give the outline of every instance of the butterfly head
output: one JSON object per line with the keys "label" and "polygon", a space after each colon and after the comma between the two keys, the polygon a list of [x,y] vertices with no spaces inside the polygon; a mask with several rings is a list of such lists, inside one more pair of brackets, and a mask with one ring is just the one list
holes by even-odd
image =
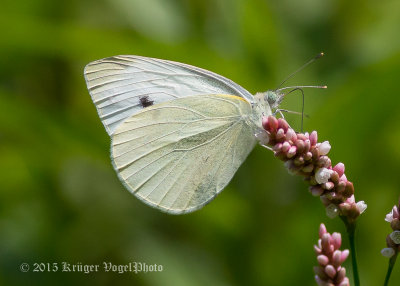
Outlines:
{"label": "butterfly head", "polygon": [[276,90],[269,90],[263,93],[264,97],[264,101],[268,102],[269,106],[270,104],[271,109],[275,109],[279,106],[283,99],[284,96],[285,95]]}

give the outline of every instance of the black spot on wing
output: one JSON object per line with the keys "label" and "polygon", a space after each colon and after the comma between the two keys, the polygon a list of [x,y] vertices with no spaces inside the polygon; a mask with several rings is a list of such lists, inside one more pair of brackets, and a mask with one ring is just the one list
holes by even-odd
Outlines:
{"label": "black spot on wing", "polygon": [[140,103],[143,108],[150,106],[154,104],[154,101],[150,100],[149,96],[145,95],[147,96],[143,96],[139,98]]}

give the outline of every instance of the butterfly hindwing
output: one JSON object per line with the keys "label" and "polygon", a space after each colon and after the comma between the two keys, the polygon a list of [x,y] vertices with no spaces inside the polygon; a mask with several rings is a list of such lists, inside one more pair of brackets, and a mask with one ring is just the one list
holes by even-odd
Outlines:
{"label": "butterfly hindwing", "polygon": [[163,211],[176,214],[191,212],[200,208],[213,199],[228,183],[254,146],[253,128],[248,121],[248,116],[251,111],[251,105],[240,97],[229,95],[203,95],[182,98],[163,103],[150,106],[131,116],[118,126],[112,136],[112,145],[111,149],[113,163],[118,175],[130,192],[146,203]]}

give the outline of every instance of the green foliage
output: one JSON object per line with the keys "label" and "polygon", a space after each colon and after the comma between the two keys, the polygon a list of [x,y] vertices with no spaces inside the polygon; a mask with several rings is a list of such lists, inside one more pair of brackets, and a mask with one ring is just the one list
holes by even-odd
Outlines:
{"label": "green foliage", "polygon": [[[304,130],[318,130],[320,141],[329,140],[332,146],[331,157],[346,164],[346,173],[355,186],[357,200],[365,200],[369,207],[359,220],[356,237],[362,286],[382,284],[388,261],[379,254],[390,229],[384,218],[396,202],[400,192],[399,170],[400,112],[399,80],[400,74],[399,1],[329,1],[185,0],[21,1],[3,0],[0,17],[0,284],[5,285],[160,285],[313,285],[312,265],[316,265],[312,244],[317,240],[320,221],[326,223],[331,231],[345,232],[339,219],[329,220],[320,202],[309,194],[304,183],[299,178],[290,176],[268,150],[257,147],[242,166],[229,186],[215,201],[198,212],[182,216],[166,215],[146,206],[126,191],[113,171],[109,157],[109,139],[100,122],[85,86],[82,68],[92,60],[119,54],[133,54],[180,61],[211,70],[232,79],[253,93],[276,87],[284,77],[320,51],[325,51],[326,57],[299,74],[287,84],[328,84],[328,90],[306,90],[306,113],[311,116],[305,123]],[[19,269],[20,263],[62,262],[96,264],[110,261],[117,265],[133,261],[164,265],[164,272],[143,274],[81,273],[22,273]],[[294,93],[285,99],[284,108],[301,111],[301,96]],[[294,128],[300,129],[300,117],[287,115]],[[390,285],[399,285],[399,271],[394,269]]]}

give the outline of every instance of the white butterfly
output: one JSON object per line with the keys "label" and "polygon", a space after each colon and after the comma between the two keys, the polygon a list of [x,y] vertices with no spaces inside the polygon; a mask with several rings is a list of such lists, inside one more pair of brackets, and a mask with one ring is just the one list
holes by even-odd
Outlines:
{"label": "white butterfly", "polygon": [[180,214],[191,212],[202,207],[213,199],[223,190],[255,145],[256,139],[255,135],[262,130],[262,116],[271,115],[271,108],[276,108],[283,96],[278,90],[252,95],[246,90],[227,78],[203,69],[185,64],[165,60],[135,56],[116,56],[96,61],[87,65],[84,73],[88,89],[102,122],[111,138],[111,156],[114,167],[120,179],[128,190],[148,205],[169,213]]}

